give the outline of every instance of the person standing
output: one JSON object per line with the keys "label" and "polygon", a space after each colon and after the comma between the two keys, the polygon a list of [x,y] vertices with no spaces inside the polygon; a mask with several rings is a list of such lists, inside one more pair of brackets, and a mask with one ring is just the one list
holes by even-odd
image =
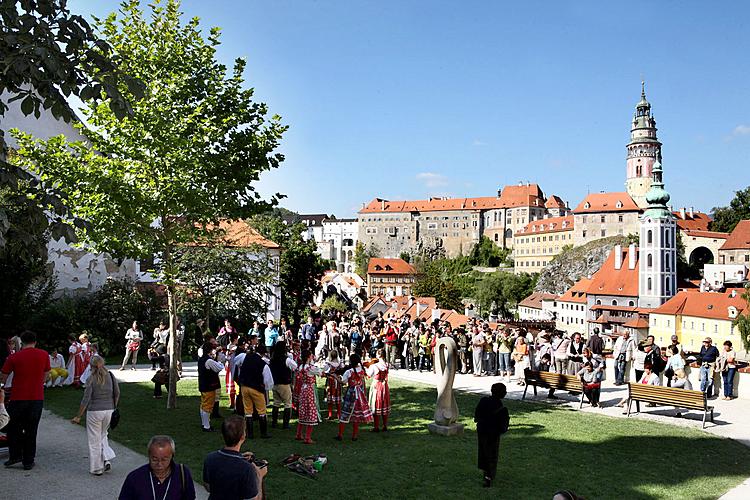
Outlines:
{"label": "person standing", "polygon": [[186,465],[178,464],[174,461],[175,445],[171,437],[164,435],[157,435],[150,439],[147,449],[149,463],[130,472],[124,482],[117,500],[142,500],[146,499],[169,500],[195,500],[196,496],[194,483],[190,469]]}
{"label": "person standing", "polygon": [[335,439],[342,441],[345,425],[351,422],[353,425],[352,442],[358,439],[359,423],[369,423],[373,421],[372,413],[369,407],[365,391],[365,372],[361,362],[360,356],[353,353],[350,357],[350,368],[342,375],[342,383],[348,385],[344,395],[341,415],[339,419],[339,432]]}
{"label": "person standing", "polygon": [[318,402],[316,382],[316,376],[322,375],[322,371],[318,367],[313,364],[314,356],[312,352],[308,350],[302,350],[301,355],[300,364],[297,371],[295,383],[298,385],[298,412],[299,416],[295,440],[303,440],[303,429],[304,431],[304,444],[313,444],[312,437],[313,427],[318,425],[322,420],[320,416]]}
{"label": "person standing", "polygon": [[86,425],[89,451],[90,473],[99,476],[111,469],[111,461],[116,455],[109,445],[108,440],[108,429],[110,424],[111,416],[119,401],[120,391],[116,380],[104,365],[104,359],[98,355],[93,355],[90,361],[91,374],[83,395],[78,414],[70,420],[74,424],[79,424],[83,413],[86,412]]}
{"label": "person standing", "polygon": [[568,350],[568,374],[575,375],[579,372],[582,367],[583,359],[582,353],[585,346],[581,338],[581,334],[579,332],[575,332],[572,337]]}
{"label": "person standing", "polygon": [[292,404],[292,393],[291,389],[292,377],[293,372],[297,369],[297,364],[294,360],[287,352],[287,344],[283,341],[279,341],[274,347],[271,356],[270,368],[272,377],[274,381],[273,392],[272,428],[276,428],[278,422],[279,410],[283,408],[283,429],[288,429],[291,416]]}
{"label": "person standing", "polygon": [[129,358],[132,362],[131,367],[132,370],[136,370],[138,351],[143,340],[143,334],[139,327],[138,322],[134,321],[130,329],[128,329],[125,335],[126,342],[125,353],[120,370],[124,370]]}
{"label": "person standing", "polygon": [[37,432],[43,406],[44,394],[44,384],[50,370],[50,361],[48,353],[41,349],[36,348],[36,333],[26,330],[21,335],[22,348],[8,357],[3,365],[0,377],[0,390],[4,390],[5,383],[9,375],[13,374],[13,384],[7,408],[10,418],[10,422],[6,429],[8,440],[9,458],[4,464],[6,468],[21,462],[24,470],[30,470],[35,466],[36,443]]}
{"label": "person standing", "polygon": [[247,438],[253,439],[253,412],[258,414],[261,438],[271,438],[268,432],[266,400],[268,391],[272,390],[274,382],[270,367],[260,354],[258,350],[246,353],[240,371],[239,381],[241,386],[241,393],[246,420],[247,430]]}
{"label": "person standing", "polygon": [[263,498],[262,489],[262,480],[267,472],[267,467],[257,467],[251,460],[252,454],[239,452],[246,439],[245,423],[242,417],[234,415],[228,417],[222,422],[221,431],[225,446],[220,450],[208,454],[203,465],[203,479],[206,489],[210,493],[209,500],[240,500],[258,498]]}
{"label": "person standing", "polygon": [[615,386],[623,385],[629,381],[630,369],[636,348],[635,343],[630,337],[630,333],[627,329],[623,335],[618,338],[614,345],[613,354],[615,358]]}
{"label": "person standing", "polygon": [[387,363],[383,361],[382,357],[384,352],[380,349],[377,353],[379,359],[374,364],[372,360],[366,370],[367,375],[375,380],[370,389],[369,402],[369,406],[374,418],[374,425],[373,432],[380,432],[379,423],[381,417],[383,425],[382,431],[386,433],[388,429],[387,425],[391,407],[390,402],[390,395],[388,383],[388,375],[389,371]]}
{"label": "person standing", "polygon": [[491,388],[491,395],[481,398],[475,410],[474,420],[476,423],[478,443],[478,468],[484,472],[484,487],[490,487],[496,475],[499,450],[499,442],[500,436],[508,431],[510,419],[508,411],[502,402],[507,392],[506,386],[501,383],[494,383]]}
{"label": "person standing", "polygon": [[202,427],[203,432],[209,432],[213,430],[210,424],[210,416],[215,404],[217,391],[220,387],[219,373],[223,368],[223,364],[214,359],[213,360],[214,346],[211,342],[205,342],[202,348],[202,354],[198,361],[198,384],[201,395],[200,412]]}
{"label": "person standing", "polygon": [[473,357],[473,375],[478,378],[482,373],[482,366],[485,337],[477,327],[473,327],[473,335],[471,340]]}
{"label": "person standing", "polygon": [[266,328],[265,333],[265,343],[266,349],[270,352],[272,348],[278,340],[279,336],[279,332],[278,328],[274,324],[273,319],[268,319]]}
{"label": "person standing", "polygon": [[720,354],[716,346],[712,346],[712,340],[710,337],[706,337],[703,342],[698,358],[701,364],[700,371],[700,391],[706,393],[711,396],[713,392],[713,381],[715,372],[716,362]]}
{"label": "person standing", "polygon": [[396,360],[398,352],[398,348],[397,343],[399,334],[397,326],[395,324],[395,319],[391,318],[388,324],[385,328],[384,334],[386,362],[390,368],[396,369]]}
{"label": "person standing", "polygon": [[588,347],[594,355],[601,356],[603,352],[604,346],[604,342],[601,336],[600,337],[599,329],[595,327],[592,333],[587,342],[586,347]]}
{"label": "person standing", "polygon": [[733,391],[734,379],[737,368],[736,361],[736,353],[733,349],[732,341],[727,340],[723,344],[723,349],[717,363],[717,370],[721,373],[723,390],[723,400],[729,400],[733,399]]}

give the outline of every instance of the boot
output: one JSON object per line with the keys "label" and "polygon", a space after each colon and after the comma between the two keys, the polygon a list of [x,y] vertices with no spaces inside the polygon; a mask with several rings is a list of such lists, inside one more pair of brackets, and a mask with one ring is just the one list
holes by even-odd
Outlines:
{"label": "boot", "polygon": [[279,408],[274,406],[272,409],[272,422],[271,427],[273,428],[277,428],[279,412]]}
{"label": "boot", "polygon": [[220,413],[219,412],[219,403],[220,402],[216,401],[213,406],[213,409],[211,413],[211,418],[222,418]]}
{"label": "boot", "polygon": [[291,408],[285,408],[283,412],[283,429],[289,429],[290,427]]}
{"label": "boot", "polygon": [[261,438],[268,438],[272,437],[268,434],[268,426],[267,417],[268,416],[264,415],[263,416],[259,416],[259,423],[261,435]]}
{"label": "boot", "polygon": [[253,420],[250,418],[246,418],[246,438],[249,439],[253,439]]}

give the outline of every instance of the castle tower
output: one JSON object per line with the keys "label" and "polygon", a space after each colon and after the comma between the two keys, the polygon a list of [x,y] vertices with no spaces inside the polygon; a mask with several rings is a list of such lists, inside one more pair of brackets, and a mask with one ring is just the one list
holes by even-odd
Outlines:
{"label": "castle tower", "polygon": [[661,144],[657,138],[657,131],[655,119],[651,114],[651,105],[646,99],[644,82],[642,82],[641,100],[637,103],[631,130],[631,139],[627,146],[627,171],[626,190],[640,208],[646,208],[647,204],[645,197],[651,185],[652,171],[656,159],[661,153]]}
{"label": "castle tower", "polygon": [[659,154],[652,166],[652,177],[649,189],[645,197],[648,207],[641,216],[639,222],[640,245],[639,258],[639,307],[648,308],[657,308],[676,293],[676,282],[677,278],[676,267],[677,262],[676,223],[674,216],[666,206],[671,197],[664,188],[662,176],[661,155]]}

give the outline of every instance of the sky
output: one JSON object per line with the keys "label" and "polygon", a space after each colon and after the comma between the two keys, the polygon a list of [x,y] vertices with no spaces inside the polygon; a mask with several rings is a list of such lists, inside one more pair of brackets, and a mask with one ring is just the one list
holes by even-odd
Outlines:
{"label": "sky", "polygon": [[[750,50],[747,32],[750,2],[722,2],[720,7],[697,1],[566,2],[430,1],[195,0],[181,3],[186,17],[200,17],[202,28],[222,27],[219,59],[229,65],[237,57],[247,58],[246,83],[288,127],[280,149],[286,159],[278,170],[264,174],[258,186],[262,194],[284,193],[282,205],[297,212],[351,217],[372,198],[421,199],[431,196],[493,196],[503,185],[524,182],[538,183],[546,195],[558,194],[574,208],[588,192],[624,191],[626,150],[634,108],[644,80],[663,146],[664,179],[675,209],[685,206],[705,211],[728,204],[736,191],[750,185]],[[118,2],[107,0],[70,0],[69,7],[78,14],[102,16],[117,9]]]}

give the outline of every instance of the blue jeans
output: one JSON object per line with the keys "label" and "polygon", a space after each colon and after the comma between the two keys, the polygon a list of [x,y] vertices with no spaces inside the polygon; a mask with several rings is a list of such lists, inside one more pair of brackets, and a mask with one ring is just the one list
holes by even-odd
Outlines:
{"label": "blue jeans", "polygon": [[713,385],[714,363],[702,363],[700,370],[700,390],[711,395]]}
{"label": "blue jeans", "polygon": [[623,384],[624,382],[625,371],[627,366],[627,362],[625,356],[618,356],[615,365],[615,384]]}
{"label": "blue jeans", "polygon": [[729,367],[725,372],[722,372],[723,392],[725,397],[731,397],[733,394],[733,385],[734,377],[736,372],[736,368]]}
{"label": "blue jeans", "polygon": [[497,353],[498,363],[498,371],[503,372],[507,372],[509,373],[511,369],[510,364],[510,353],[499,352]]}

